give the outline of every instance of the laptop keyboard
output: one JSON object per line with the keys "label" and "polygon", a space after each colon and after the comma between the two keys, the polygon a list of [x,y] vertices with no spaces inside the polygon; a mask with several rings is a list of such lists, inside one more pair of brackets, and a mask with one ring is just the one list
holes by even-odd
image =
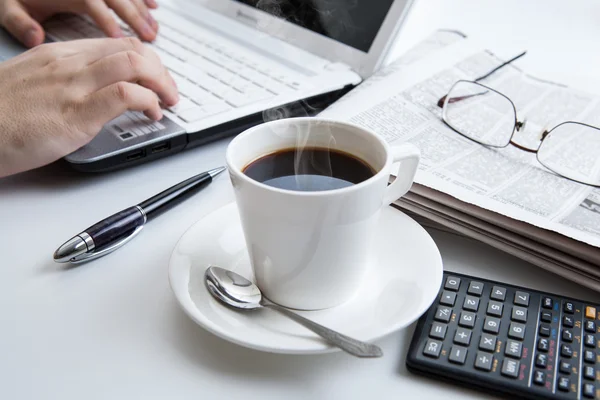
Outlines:
{"label": "laptop keyboard", "polygon": [[[169,12],[153,13],[160,26],[158,36],[154,42],[146,44],[156,52],[177,83],[180,95],[180,102],[169,110],[185,122],[192,123],[211,116],[284,94],[300,90],[306,87],[298,73],[250,52],[232,42],[227,41],[213,33]],[[47,22],[44,26],[52,39],[63,41],[87,38],[96,38],[105,37],[104,33],[87,17],[75,15],[61,15]],[[121,27],[125,35],[134,36],[133,31],[121,21]]]}

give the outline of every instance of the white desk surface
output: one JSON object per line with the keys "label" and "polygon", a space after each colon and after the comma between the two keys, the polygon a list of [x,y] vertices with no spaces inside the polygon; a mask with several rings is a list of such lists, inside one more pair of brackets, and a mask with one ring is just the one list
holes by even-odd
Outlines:
{"label": "white desk surface", "polygon": [[[191,175],[223,164],[228,139],[150,164],[104,175],[82,176],[57,164],[0,181],[0,399],[209,399],[218,398],[241,399],[326,399],[339,398],[462,399],[486,397],[480,393],[408,374],[404,362],[413,327],[393,334],[379,342],[386,356],[377,360],[358,360],[340,353],[320,356],[291,356],[266,354],[239,347],[215,337],[194,324],[180,311],[167,282],[167,267],[172,247],[190,224],[234,199],[228,178],[223,176],[203,192],[153,222],[139,237],[114,254],[79,268],[65,269],[50,260],[56,247],[76,232],[118,210],[130,206]],[[596,1],[481,1],[420,0],[415,6],[393,53],[397,56],[437,28],[455,28],[494,44],[496,49],[518,45],[530,51],[518,64],[534,74],[600,92],[598,40],[600,36],[600,4]],[[598,295],[497,251],[467,239],[432,231],[447,269],[567,295],[599,301]]]}

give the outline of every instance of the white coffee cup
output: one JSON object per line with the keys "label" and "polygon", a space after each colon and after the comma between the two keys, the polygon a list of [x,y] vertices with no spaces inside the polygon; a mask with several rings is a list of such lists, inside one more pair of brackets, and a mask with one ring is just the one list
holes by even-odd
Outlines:
{"label": "white coffee cup", "polygon": [[[371,246],[381,209],[405,194],[411,187],[420,157],[418,149],[410,144],[390,147],[381,137],[369,130],[352,124],[319,118],[295,118],[272,121],[249,129],[234,138],[227,150],[226,158],[256,283],[267,298],[276,303],[290,308],[310,310],[333,307],[347,301],[359,288],[372,258]],[[280,150],[295,148],[300,146],[325,147],[349,153],[368,163],[377,172],[374,176],[360,183],[340,189],[310,192],[286,190],[266,185],[250,178],[242,171],[253,161]],[[400,167],[394,182],[388,186],[392,165],[400,161]]]}

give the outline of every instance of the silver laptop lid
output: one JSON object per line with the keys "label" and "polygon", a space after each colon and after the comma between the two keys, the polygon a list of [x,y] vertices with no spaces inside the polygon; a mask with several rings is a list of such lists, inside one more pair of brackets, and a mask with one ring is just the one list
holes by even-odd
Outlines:
{"label": "silver laptop lid", "polygon": [[229,17],[333,62],[341,62],[348,65],[364,78],[369,76],[379,67],[409,10],[413,0],[191,0]]}

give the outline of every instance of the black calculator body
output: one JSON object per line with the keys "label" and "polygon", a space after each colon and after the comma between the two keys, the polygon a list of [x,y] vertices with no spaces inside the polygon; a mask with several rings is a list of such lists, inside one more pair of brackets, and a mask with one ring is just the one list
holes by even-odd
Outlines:
{"label": "black calculator body", "polygon": [[506,284],[445,271],[442,289],[430,309],[419,319],[409,350],[406,363],[410,371],[459,383],[495,394],[503,394],[508,398],[545,399],[600,399],[600,305]]}

